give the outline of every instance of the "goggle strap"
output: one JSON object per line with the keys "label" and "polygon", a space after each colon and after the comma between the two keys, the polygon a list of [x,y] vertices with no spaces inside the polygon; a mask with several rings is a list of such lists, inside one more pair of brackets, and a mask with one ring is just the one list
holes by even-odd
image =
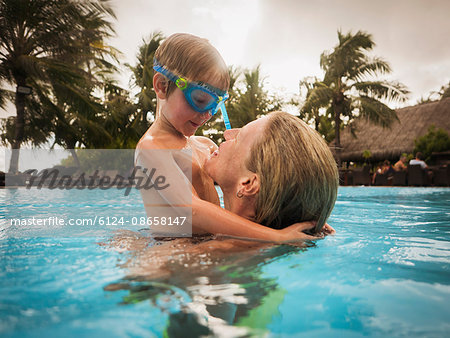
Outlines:
{"label": "goggle strap", "polygon": [[[225,102],[229,97],[228,93],[225,92],[223,96],[216,93],[205,84],[197,84],[207,91],[210,96],[212,92],[213,93],[212,97],[217,96],[217,107],[212,114],[213,115],[217,110],[220,106],[226,129],[231,129],[231,125],[228,116],[225,106]],[[154,60],[153,69],[167,77],[170,81],[174,82],[178,88],[182,90],[186,89],[188,85],[188,81],[186,79],[177,76],[165,68],[155,59]]]}
{"label": "goggle strap", "polygon": [[179,78],[163,67],[159,64],[160,63],[155,62],[153,68],[155,71],[160,73],[167,77],[169,80],[175,83],[176,83]]}
{"label": "goggle strap", "polygon": [[224,102],[222,102],[220,106],[220,107],[222,114],[225,126],[227,130],[231,129],[231,125],[229,119],[225,106]]}

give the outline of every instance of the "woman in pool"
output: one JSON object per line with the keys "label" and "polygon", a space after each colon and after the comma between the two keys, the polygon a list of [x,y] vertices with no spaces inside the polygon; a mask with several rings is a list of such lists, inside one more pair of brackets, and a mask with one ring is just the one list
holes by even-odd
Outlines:
{"label": "woman in pool", "polygon": [[[147,154],[148,162],[157,167],[169,177],[169,182],[179,181],[162,191],[141,191],[146,204],[149,216],[158,212],[157,205],[168,201],[172,205],[192,205],[192,217],[193,233],[209,233],[276,241],[286,241],[298,239],[313,239],[301,231],[313,228],[311,233],[317,233],[321,231],[334,206],[338,187],[338,176],[337,169],[333,156],[321,136],[296,117],[284,112],[275,112],[248,124],[240,129],[225,130],[225,140],[202,166],[204,170],[221,188],[224,194],[225,210],[210,202],[200,199],[195,193],[191,195],[190,179],[180,179],[179,167],[190,167],[191,159],[188,155],[183,162],[183,153],[174,156],[175,160],[164,155]],[[167,208],[162,208],[161,215],[168,215]],[[333,231],[331,227],[326,227],[324,232]],[[289,225],[299,222],[304,222],[293,226]]]}
{"label": "woman in pool", "polygon": [[[227,212],[217,206],[219,201],[213,180],[207,175],[205,164],[211,154],[216,154],[217,146],[205,137],[193,136],[198,127],[206,122],[214,112],[221,108],[228,129],[224,100],[229,96],[226,92],[229,82],[228,71],[218,51],[205,40],[188,34],[174,34],[163,42],[155,53],[153,85],[157,99],[156,120],[142,138],[137,146],[136,157],[136,164],[149,170],[141,173],[150,178],[158,189],[141,190],[149,219],[156,221],[149,225],[154,232],[163,235],[176,235],[189,233],[191,229],[162,224],[159,219],[170,220],[193,216],[193,232],[220,233],[230,235],[280,241],[292,239],[296,236],[302,238],[311,238],[299,231],[312,226],[309,222],[294,228],[279,230],[296,221],[303,221],[315,220],[315,210],[319,207],[310,208],[309,204],[300,212],[294,209],[302,206],[297,203],[301,198],[312,198],[315,194],[300,192],[299,196],[292,196],[300,191],[291,191],[291,185],[297,186],[297,175],[291,180],[284,172],[286,160],[282,159],[281,166],[265,159],[262,164],[257,163],[258,159],[253,159],[253,166],[268,165],[268,170],[278,170],[269,174],[257,168],[250,168],[258,179],[252,181],[252,190],[244,190],[236,192],[240,203],[230,204],[231,198],[227,196],[226,206],[243,217]],[[309,158],[313,152],[301,152],[296,155],[294,150],[292,161],[303,168],[308,168]],[[329,214],[317,220],[316,231],[320,230]],[[260,156],[271,156],[278,153],[277,149],[266,149],[269,153]],[[284,137],[278,138],[278,134],[273,134],[280,146],[286,141]],[[255,214],[243,207],[248,204],[256,209]],[[287,146],[296,151],[297,145],[295,140]],[[288,199],[292,200],[283,208],[277,206],[278,200],[285,205]],[[307,172],[322,179],[324,174]],[[314,185],[301,182],[300,187],[309,187]],[[318,135],[322,148],[329,150]],[[247,161],[247,157],[234,159],[238,161]],[[307,156],[297,161],[298,154]],[[230,135],[238,131],[234,130],[226,133]],[[319,152],[332,158],[329,153]],[[273,215],[281,211],[280,217]],[[271,174],[276,180],[268,179]],[[157,229],[156,222],[160,223]]]}
{"label": "woman in pool", "polygon": [[[193,232],[229,235],[277,242],[316,238],[300,232],[312,227],[314,234],[321,230],[325,233],[331,233],[335,231],[325,223],[333,208],[336,199],[338,187],[338,175],[335,160],[321,136],[296,117],[284,112],[273,112],[241,128],[224,131],[226,142],[222,142],[218,150],[214,151],[204,165],[205,172],[219,184],[224,194],[225,210],[214,204],[194,196],[192,200]],[[127,239],[130,249],[139,251],[139,259],[137,264],[133,263],[132,275],[147,275],[153,278],[170,275],[172,271],[166,265],[168,257],[181,259],[185,253],[225,253],[244,251],[250,253],[262,243],[231,240],[193,242],[189,239],[181,239],[156,246],[148,246],[148,242],[143,238],[136,240],[134,235]],[[288,226],[297,222],[303,223]]]}
{"label": "woman in pool", "polygon": [[[240,221],[234,214],[238,215],[272,229],[284,229],[281,234],[288,236],[273,237],[274,240],[284,239],[290,235],[294,238],[299,230],[304,230],[305,226],[286,227],[294,223],[311,221],[315,222],[314,233],[319,232],[325,224],[334,206],[338,188],[338,174],[335,161],[328,147],[320,135],[296,117],[284,112],[274,112],[247,125],[240,129],[225,130],[225,140],[204,165],[205,170],[223,190],[225,207],[229,212],[223,211],[219,208],[197,198],[193,199],[193,223],[195,227],[214,233],[231,234],[239,225]],[[256,237],[250,231],[245,237]]]}

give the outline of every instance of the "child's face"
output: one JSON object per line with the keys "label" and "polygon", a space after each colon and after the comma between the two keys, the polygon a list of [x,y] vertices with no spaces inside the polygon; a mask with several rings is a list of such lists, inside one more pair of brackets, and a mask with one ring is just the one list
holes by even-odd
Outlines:
{"label": "child's face", "polygon": [[[194,135],[198,128],[207,122],[211,117],[211,112],[200,113],[194,110],[187,101],[182,90],[176,87],[170,94],[166,101],[165,108],[163,111],[164,115],[175,128],[179,132],[186,136],[190,136]],[[207,83],[213,86],[219,84],[212,83],[205,81]]]}
{"label": "child's face", "polygon": [[194,135],[198,128],[208,121],[211,117],[211,112],[200,113],[195,111],[188,103],[183,93],[179,88],[177,88],[168,96],[163,112],[163,114],[176,130],[186,136],[190,136]]}

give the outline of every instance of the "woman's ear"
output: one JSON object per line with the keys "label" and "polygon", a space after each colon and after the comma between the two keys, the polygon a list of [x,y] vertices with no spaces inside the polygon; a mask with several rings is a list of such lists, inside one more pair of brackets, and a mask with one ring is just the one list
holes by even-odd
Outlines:
{"label": "woman's ear", "polygon": [[166,77],[160,73],[156,73],[153,77],[153,87],[155,91],[156,95],[159,99],[163,100],[167,98],[167,90],[169,82],[168,81]]}
{"label": "woman's ear", "polygon": [[239,186],[240,186],[239,191],[241,192],[243,196],[250,197],[256,197],[260,189],[260,181],[259,176],[255,173],[251,173],[245,177],[241,180]]}

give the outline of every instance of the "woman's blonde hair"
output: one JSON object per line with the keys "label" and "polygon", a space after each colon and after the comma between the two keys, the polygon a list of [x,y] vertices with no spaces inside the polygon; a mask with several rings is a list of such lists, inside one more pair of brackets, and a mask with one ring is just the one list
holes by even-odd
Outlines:
{"label": "woman's blonde hair", "polygon": [[[170,71],[191,81],[197,81],[204,79],[212,80],[219,84],[219,89],[227,91],[230,83],[229,73],[225,63],[218,51],[211,45],[207,39],[184,33],[176,33],[164,40],[155,53],[155,58],[159,63]],[[168,94],[173,90],[174,86],[169,86]]]}
{"label": "woman's blonde hair", "polygon": [[269,120],[263,136],[253,144],[250,157],[246,161],[247,168],[253,172],[257,173],[260,179],[260,189],[257,200],[255,221],[272,228],[280,229],[297,222],[308,221],[317,221],[315,231],[320,231],[331,213],[337,197],[338,185],[338,172],[336,163],[327,145],[321,136],[297,117],[283,112],[273,112],[268,115]]}

